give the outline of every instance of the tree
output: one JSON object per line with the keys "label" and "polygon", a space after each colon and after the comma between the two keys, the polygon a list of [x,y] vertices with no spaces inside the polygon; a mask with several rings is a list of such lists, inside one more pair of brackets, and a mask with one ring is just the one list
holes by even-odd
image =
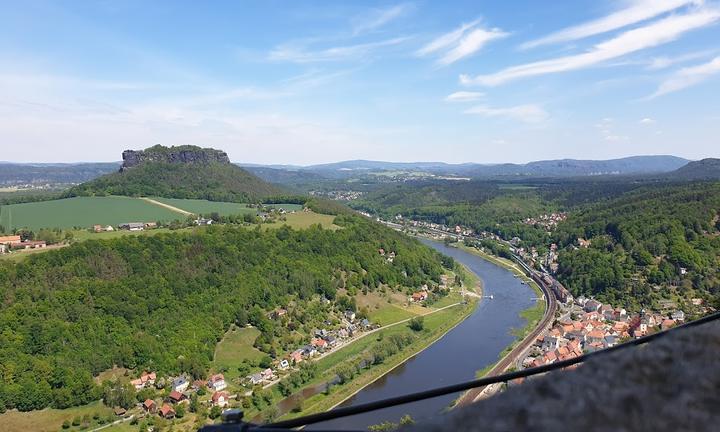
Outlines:
{"label": "tree", "polygon": [[415,317],[410,320],[408,325],[410,329],[411,329],[416,332],[421,331],[424,329],[424,317],[420,316],[419,317]]}
{"label": "tree", "polygon": [[219,417],[222,413],[222,411],[220,407],[218,406],[213,406],[210,411],[209,416],[213,420]]}

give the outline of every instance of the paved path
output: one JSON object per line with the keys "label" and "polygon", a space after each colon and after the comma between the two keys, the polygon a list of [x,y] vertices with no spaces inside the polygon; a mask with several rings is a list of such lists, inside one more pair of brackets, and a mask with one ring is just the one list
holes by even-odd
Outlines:
{"label": "paved path", "polygon": [[186,216],[193,216],[194,214],[185,210],[175,207],[171,205],[167,204],[152,199],[150,198],[144,197],[140,199],[142,199],[148,202],[158,206],[163,207],[172,211],[182,214]]}
{"label": "paved path", "polygon": [[113,422],[103,425],[94,429],[89,430],[88,432],[95,432],[116,425],[132,420],[135,416],[136,415],[130,415],[130,416],[122,418]]}

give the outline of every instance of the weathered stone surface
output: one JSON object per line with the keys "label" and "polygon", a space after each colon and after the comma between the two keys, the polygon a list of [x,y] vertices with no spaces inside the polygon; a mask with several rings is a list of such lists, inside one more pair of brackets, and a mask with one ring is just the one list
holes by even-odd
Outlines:
{"label": "weathered stone surface", "polygon": [[681,329],[647,345],[594,358],[575,370],[554,372],[528,381],[494,397],[437,418],[433,423],[416,425],[403,430],[423,432],[448,431],[608,431],[720,431],[720,323],[711,323],[691,329]]}
{"label": "weathered stone surface", "polygon": [[122,153],[123,163],[120,170],[124,170],[138,165],[144,162],[158,162],[173,163],[196,164],[205,164],[213,162],[226,163],[231,163],[226,153],[222,151],[213,149],[204,149],[199,147],[191,146],[169,147],[156,146],[145,150],[127,150]]}

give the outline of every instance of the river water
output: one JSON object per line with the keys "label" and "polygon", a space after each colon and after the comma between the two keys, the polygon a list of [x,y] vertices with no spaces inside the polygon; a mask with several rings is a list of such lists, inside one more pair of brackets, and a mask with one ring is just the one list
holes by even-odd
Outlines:
{"label": "river water", "polygon": [[[535,294],[530,287],[521,283],[511,272],[470,253],[434,241],[422,240],[426,244],[464,264],[483,279],[483,296],[493,295],[494,299],[483,299],[472,314],[452,330],[425,350],[359,392],[340,406],[350,406],[466,381],[474,378],[477,371],[498,360],[499,354],[516,338],[510,333],[512,329],[524,326],[526,322],[518,314],[533,305]],[[396,422],[407,413],[416,421],[431,418],[443,412],[460,394],[454,394],[311,425],[307,429],[318,430],[364,430],[369,426],[388,421]]]}

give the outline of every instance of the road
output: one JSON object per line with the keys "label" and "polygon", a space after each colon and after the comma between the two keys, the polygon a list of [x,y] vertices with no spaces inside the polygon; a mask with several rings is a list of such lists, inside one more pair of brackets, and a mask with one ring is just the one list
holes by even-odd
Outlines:
{"label": "road", "polygon": [[144,197],[140,199],[142,199],[150,203],[158,206],[163,207],[172,211],[175,212],[182,214],[186,216],[194,216],[194,214],[185,210],[164,203],[145,197]]}

